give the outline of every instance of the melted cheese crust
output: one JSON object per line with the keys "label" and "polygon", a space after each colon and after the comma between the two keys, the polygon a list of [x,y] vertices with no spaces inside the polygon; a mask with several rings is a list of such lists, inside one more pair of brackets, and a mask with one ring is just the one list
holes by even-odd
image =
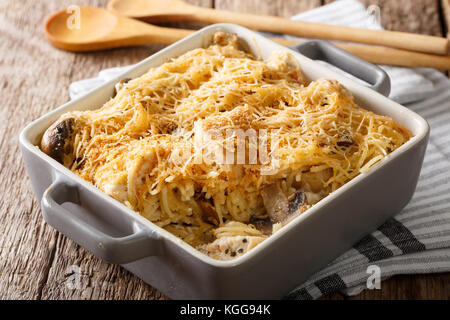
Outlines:
{"label": "melted cheese crust", "polygon": [[[70,112],[63,117],[75,119],[72,146],[70,169],[100,189],[150,220],[214,257],[223,259],[224,246],[236,247],[228,243],[248,237],[252,245],[245,245],[245,251],[267,237],[248,224],[251,216],[264,217],[266,213],[261,196],[261,188],[277,181],[287,196],[299,189],[305,189],[312,204],[372,167],[386,156],[409,140],[411,135],[408,130],[389,118],[375,114],[356,105],[353,96],[336,81],[323,79],[306,83],[296,60],[285,52],[278,53],[266,61],[261,61],[238,49],[237,37],[218,33],[211,46],[190,51],[126,83],[114,97],[97,110]],[[227,129],[257,130],[264,129],[277,133],[277,147],[278,170],[269,176],[261,173],[267,166],[261,163],[248,164],[195,163],[193,154],[200,151],[195,139],[212,129],[223,131]],[[204,201],[216,213],[218,226],[204,220]]]}

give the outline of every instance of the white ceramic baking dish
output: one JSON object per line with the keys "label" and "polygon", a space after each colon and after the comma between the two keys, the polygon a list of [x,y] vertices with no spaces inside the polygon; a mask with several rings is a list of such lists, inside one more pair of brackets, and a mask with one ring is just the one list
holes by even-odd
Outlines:
{"label": "white ceramic baking dish", "polygon": [[[36,197],[42,208],[45,220],[52,226],[101,258],[121,265],[171,298],[194,299],[235,299],[248,298],[257,299],[280,298],[327,264],[404,207],[413,195],[421,168],[429,134],[429,125],[420,116],[369,88],[332,71],[328,68],[292,50],[277,44],[252,31],[236,25],[220,24],[207,27],[144,60],[129,71],[80,98],[65,104],[28,125],[20,134],[20,146],[26,166]],[[254,54],[267,58],[275,51],[286,50],[298,59],[304,73],[309,80],[321,78],[337,79],[353,93],[360,105],[379,114],[390,116],[411,130],[415,137],[388,156],[368,172],[357,177],[318,203],[247,254],[230,261],[217,261],[202,254],[170,233],[152,223],[105,194],[39,150],[37,146],[44,131],[62,114],[68,111],[97,108],[111,97],[115,83],[122,78],[134,78],[174,57],[181,55],[189,50],[207,45],[214,34],[218,30],[237,34]],[[381,91],[389,90],[385,79],[376,86]],[[359,67],[355,66],[356,73],[363,77]],[[306,44],[301,50],[310,50]]]}

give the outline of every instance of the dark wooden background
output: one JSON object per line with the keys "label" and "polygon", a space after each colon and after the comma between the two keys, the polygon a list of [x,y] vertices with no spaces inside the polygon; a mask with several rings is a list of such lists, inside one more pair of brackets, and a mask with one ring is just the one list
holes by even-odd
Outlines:
{"label": "dark wooden background", "polygon": [[[151,46],[94,53],[76,54],[56,50],[47,43],[43,34],[43,24],[45,17],[72,4],[105,6],[105,0],[72,0],[46,1],[2,0],[0,6],[0,188],[0,299],[165,299],[164,295],[120,267],[100,260],[44,223],[39,206],[34,199],[29,181],[26,175],[18,147],[18,134],[26,124],[69,100],[68,87],[71,82],[96,75],[101,69],[135,63],[157,51],[162,46]],[[378,4],[381,8],[383,26],[388,29],[436,35],[446,35],[448,30],[445,15],[450,17],[449,0],[364,0],[364,4]],[[381,290],[367,290],[352,299],[450,299],[450,274],[434,275],[408,275],[395,277],[383,282]],[[322,5],[331,0],[190,0],[190,2],[209,7],[261,14],[288,16]],[[69,289],[66,285],[72,274],[68,268],[71,264],[81,266],[81,289]],[[323,299],[349,299],[337,293],[328,296]]]}

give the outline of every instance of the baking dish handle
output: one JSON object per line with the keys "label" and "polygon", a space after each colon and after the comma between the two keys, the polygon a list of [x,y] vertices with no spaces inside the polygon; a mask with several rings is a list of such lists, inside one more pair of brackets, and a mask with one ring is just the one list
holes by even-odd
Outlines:
{"label": "baking dish handle", "polygon": [[138,260],[142,258],[155,255],[159,252],[160,246],[159,238],[149,230],[148,231],[141,229],[128,236],[117,238],[107,235],[84,221],[78,216],[62,206],[61,204],[65,202],[78,203],[78,191],[76,187],[71,186],[63,181],[56,180],[44,193],[41,203],[44,218],[47,223],[90,251],[96,256],[112,263],[120,264],[124,264]]}
{"label": "baking dish handle", "polygon": [[294,50],[314,60],[321,60],[329,63],[370,84],[370,88],[386,96],[388,96],[390,92],[391,86],[389,77],[386,72],[379,67],[364,60],[342,49],[335,46],[328,41],[320,40],[312,40],[290,47]]}

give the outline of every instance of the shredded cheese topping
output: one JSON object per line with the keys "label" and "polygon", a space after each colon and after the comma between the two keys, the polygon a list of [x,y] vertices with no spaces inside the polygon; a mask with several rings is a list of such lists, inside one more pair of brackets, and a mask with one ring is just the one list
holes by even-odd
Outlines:
{"label": "shredded cheese topping", "polygon": [[[257,244],[266,237],[249,223],[252,217],[266,217],[266,211],[261,198],[261,188],[277,182],[287,197],[300,188],[305,191],[310,206],[360,174],[367,171],[386,156],[411,138],[410,132],[390,118],[378,115],[357,106],[352,95],[336,81],[321,79],[307,84],[296,60],[285,52],[278,53],[266,61],[258,60],[238,48],[237,36],[218,33],[209,47],[192,50],[130,81],[110,100],[97,110],[70,112],[62,117],[74,119],[71,152],[65,159],[65,165],[89,182],[153,222],[180,237],[190,244],[219,259],[225,259],[213,249],[226,250],[223,245],[211,247],[211,243],[227,237],[235,237],[240,241],[245,237]],[[264,129],[277,134],[277,171],[272,174],[261,174],[267,166],[259,161],[255,164],[198,163],[193,160],[199,149],[197,139],[210,129],[222,131],[227,129],[258,130]],[[268,146],[274,138],[266,137]],[[200,146],[202,153],[209,148]],[[228,147],[237,148],[232,142]]]}

